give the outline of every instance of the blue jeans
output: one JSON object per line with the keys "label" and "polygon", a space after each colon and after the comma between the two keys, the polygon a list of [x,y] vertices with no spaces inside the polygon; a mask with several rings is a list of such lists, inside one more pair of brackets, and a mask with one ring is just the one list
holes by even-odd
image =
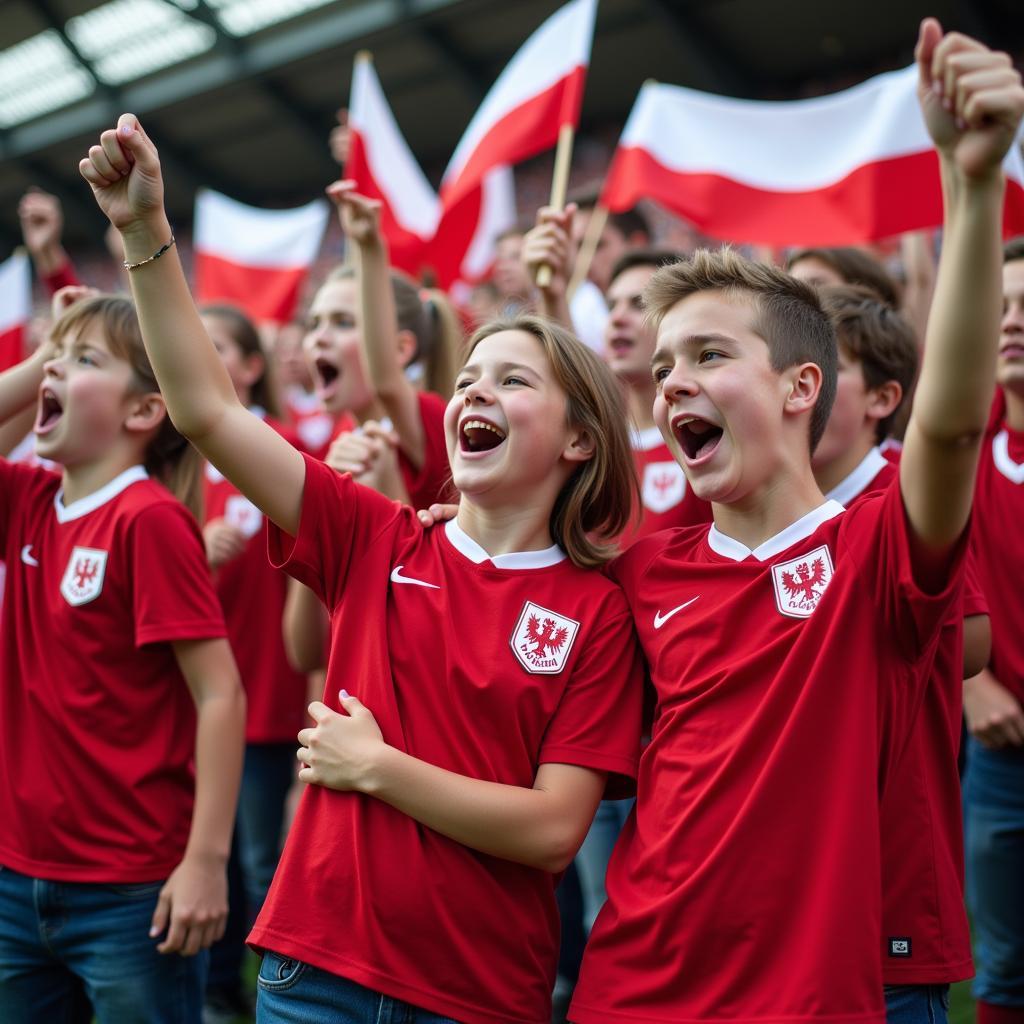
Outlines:
{"label": "blue jeans", "polygon": [[457,1024],[453,1019],[435,1014],[374,991],[308,964],[267,951],[263,957],[258,975],[257,1024]]}
{"label": "blue jeans", "polygon": [[904,985],[902,986],[885,986],[884,993],[886,1005],[886,1016],[887,1024],[946,1024],[948,1019],[949,999],[949,985]]}
{"label": "blue jeans", "polygon": [[147,937],[161,883],[118,885],[56,882],[36,879],[0,866],[0,1020],[7,1024],[36,1024],[43,1021],[59,1024],[89,1024],[93,1013],[99,1024],[196,1024],[200,1023],[206,954],[191,958],[156,952],[157,941]]}
{"label": "blue jeans", "polygon": [[615,844],[635,801],[629,800],[605,800],[600,803],[593,822],[575,860],[583,898],[583,922],[585,933],[588,935],[601,908],[606,900],[605,877],[608,863]]}
{"label": "blue jeans", "polygon": [[966,873],[966,894],[974,925],[977,974],[973,988],[975,998],[999,1006],[1024,1008],[1024,749],[989,750],[972,739],[968,756],[964,792]]}

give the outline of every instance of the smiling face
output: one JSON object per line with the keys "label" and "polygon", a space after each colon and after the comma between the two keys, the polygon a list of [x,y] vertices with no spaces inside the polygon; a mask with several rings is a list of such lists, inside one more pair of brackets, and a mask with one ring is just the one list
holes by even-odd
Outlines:
{"label": "smiling face", "polygon": [[503,330],[484,338],[476,345],[456,379],[455,394],[446,408],[445,425],[449,459],[457,489],[476,503],[488,505],[546,503],[549,509],[575,464],[566,456],[575,433],[567,421],[567,397],[555,380],[550,362],[538,339],[523,330]]}
{"label": "smiling face", "polygon": [[997,378],[999,385],[1024,397],[1024,259],[1016,259],[1003,264],[1003,288],[1004,304],[997,371]]}
{"label": "smiling face", "polygon": [[603,358],[616,377],[628,384],[649,386],[651,361],[656,343],[656,331],[646,316],[642,300],[643,290],[657,269],[653,266],[638,265],[621,272],[609,286],[606,297],[610,315],[605,325]]}
{"label": "smiling face", "polygon": [[652,364],[657,389],[653,416],[672,453],[683,467],[695,493],[703,499],[725,504],[739,502],[760,492],[786,464],[807,464],[807,416],[814,403],[795,384],[805,369],[797,365],[781,372],[772,368],[767,342],[754,330],[757,311],[752,298],[718,291],[699,291],[677,302],[664,316],[658,328],[658,346]]}
{"label": "smiling face", "polygon": [[357,316],[358,292],[354,278],[328,280],[318,291],[310,307],[307,319],[307,332],[303,342],[303,349],[314,383],[314,390],[326,410],[334,415],[344,411],[365,409],[374,399],[364,366]]}
{"label": "smiling face", "polygon": [[58,345],[57,354],[45,364],[43,381],[40,387],[34,428],[37,452],[40,456],[60,463],[69,469],[102,459],[123,435],[125,422],[140,393],[133,388],[134,376],[130,363],[113,355],[105,339],[101,321],[97,318],[86,323],[78,334],[65,337]]}

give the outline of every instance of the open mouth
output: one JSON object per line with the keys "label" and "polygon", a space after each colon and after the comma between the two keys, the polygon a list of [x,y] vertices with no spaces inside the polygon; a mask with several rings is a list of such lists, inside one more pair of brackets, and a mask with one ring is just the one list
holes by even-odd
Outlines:
{"label": "open mouth", "polygon": [[1024,358],[1024,340],[1016,341],[1006,343],[999,349],[999,358],[1007,360],[1012,360]]}
{"label": "open mouth", "polygon": [[505,432],[490,422],[476,418],[468,418],[461,423],[459,429],[460,447],[462,451],[471,452],[479,452],[492,450],[504,442],[506,438]]}
{"label": "open mouth", "polygon": [[673,429],[682,449],[688,460],[696,462],[709,457],[717,447],[723,435],[723,429],[700,417],[679,417],[673,424]]}
{"label": "open mouth", "polygon": [[336,365],[323,358],[318,358],[315,362],[314,366],[318,385],[321,390],[325,391],[329,390],[336,381],[340,375],[340,371]]}
{"label": "open mouth", "polygon": [[617,336],[610,339],[607,346],[609,351],[614,355],[621,356],[628,354],[636,347],[634,341],[627,337],[621,336]]}
{"label": "open mouth", "polygon": [[38,434],[46,433],[54,427],[63,414],[63,408],[56,396],[49,388],[41,390],[34,432]]}

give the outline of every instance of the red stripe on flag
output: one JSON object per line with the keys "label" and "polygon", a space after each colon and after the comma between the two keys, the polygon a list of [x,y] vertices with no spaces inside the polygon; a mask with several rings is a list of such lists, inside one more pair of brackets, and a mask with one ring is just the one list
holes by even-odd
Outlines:
{"label": "red stripe on flag", "polygon": [[445,210],[434,237],[429,244],[424,261],[434,270],[439,288],[447,289],[462,276],[461,268],[478,227],[483,200],[483,187],[479,186],[452,208]]}
{"label": "red stripe on flag", "polygon": [[358,131],[352,130],[350,137],[350,149],[344,172],[346,177],[356,181],[357,192],[367,197],[382,200],[381,219],[381,230],[388,244],[391,265],[414,276],[418,275],[424,260],[426,242],[421,237],[405,229],[396,219],[387,196],[374,178],[367,156],[364,142]]}
{"label": "red stripe on flag", "polygon": [[201,303],[227,302],[238,306],[255,321],[285,323],[292,318],[297,307],[300,290],[307,274],[307,268],[278,269],[239,265],[208,253],[195,252],[195,276],[197,300]]}
{"label": "red stripe on flag", "polygon": [[[944,215],[936,152],[930,151],[864,164],[840,181],[819,190],[784,192],[762,190],[716,174],[679,172],[667,169],[642,148],[626,148],[618,150],[601,200],[613,212],[632,208],[642,197],[655,200],[711,236],[733,241],[782,246],[833,246],[852,245],[896,235],[907,231],[940,226]],[[1024,230],[1024,190],[1015,182],[1009,180],[1003,221],[1007,235]]]}
{"label": "red stripe on flag", "polygon": [[26,333],[24,325],[20,324],[0,332],[0,371],[5,370],[21,362],[25,357],[25,339]]}
{"label": "red stripe on flag", "polygon": [[564,112],[575,107],[577,113],[582,99],[586,73],[585,66],[580,66],[549,88],[516,107],[491,126],[456,177],[442,186],[441,198],[445,208],[454,208],[472,189],[477,187],[488,170],[500,164],[514,165],[556,144]]}

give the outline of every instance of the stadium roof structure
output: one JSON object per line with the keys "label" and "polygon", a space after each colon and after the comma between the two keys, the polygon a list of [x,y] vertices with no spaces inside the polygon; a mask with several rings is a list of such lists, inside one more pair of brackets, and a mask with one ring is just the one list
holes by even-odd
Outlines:
{"label": "stadium roof structure", "polygon": [[[347,103],[354,54],[369,48],[397,120],[426,171],[435,181],[487,89],[528,34],[560,5],[557,0],[90,0],[0,0],[0,260],[19,242],[16,201],[32,184],[62,196],[69,239],[95,239],[102,223],[76,167],[90,143],[126,109],[137,113],[159,145],[169,180],[167,199],[172,218],[188,221],[195,189],[204,184],[255,205],[276,206],[306,201],[339,172],[325,144],[337,110]],[[845,86],[872,74],[909,63],[918,21],[925,13],[1019,55],[1024,48],[1024,24],[1016,0],[633,0],[601,0],[583,115],[584,127],[622,124],[643,81],[648,78],[748,98],[789,98]]]}

